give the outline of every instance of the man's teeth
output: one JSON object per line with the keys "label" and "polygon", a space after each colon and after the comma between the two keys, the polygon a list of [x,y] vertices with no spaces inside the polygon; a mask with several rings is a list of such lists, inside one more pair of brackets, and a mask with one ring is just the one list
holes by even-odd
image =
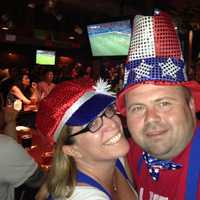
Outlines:
{"label": "man's teeth", "polygon": [[120,133],[116,135],[110,139],[105,143],[105,145],[109,145],[117,143],[121,138],[122,134]]}

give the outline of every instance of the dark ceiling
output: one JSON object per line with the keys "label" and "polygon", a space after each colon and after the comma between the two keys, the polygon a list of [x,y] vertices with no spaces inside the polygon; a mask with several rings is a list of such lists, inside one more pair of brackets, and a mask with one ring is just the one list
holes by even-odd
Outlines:
{"label": "dark ceiling", "polygon": [[200,29],[200,0],[125,0],[14,0],[5,0],[1,2],[0,11],[0,29],[7,27],[11,31],[18,32],[29,35],[35,29],[66,33],[69,36],[75,33],[78,37],[82,38],[82,37],[86,31],[86,25],[89,24],[114,20],[126,18],[132,18],[137,14],[151,14],[153,8],[159,8],[168,12],[171,14],[179,26],[183,29],[190,29],[188,28]]}
{"label": "dark ceiling", "polygon": [[200,23],[200,1],[196,0],[167,0],[159,0],[155,1],[151,0],[103,0],[19,0],[15,1],[11,0],[5,0],[1,2],[0,11],[1,16],[0,23],[1,26],[6,25],[12,28],[17,27],[24,28],[31,27],[45,29],[51,29],[55,31],[62,31],[66,32],[70,30],[74,25],[84,26],[85,24],[107,20],[118,18],[133,16],[138,13],[151,12],[153,7],[157,7],[166,10],[174,16],[179,22],[182,21],[185,23],[189,22]]}

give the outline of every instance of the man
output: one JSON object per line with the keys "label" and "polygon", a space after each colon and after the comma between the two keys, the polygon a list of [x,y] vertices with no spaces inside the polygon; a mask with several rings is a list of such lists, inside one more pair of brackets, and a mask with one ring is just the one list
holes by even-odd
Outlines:
{"label": "man", "polygon": [[14,73],[14,69],[8,68],[4,67],[6,68],[1,69],[1,74],[2,78],[0,82],[0,90],[1,100],[3,105],[1,106],[5,106],[7,102],[7,97],[10,90],[14,82],[13,78]]}
{"label": "man", "polygon": [[200,86],[197,82],[191,81],[187,81],[184,62],[182,56],[180,44],[172,22],[170,18],[166,13],[158,12],[153,16],[136,16],[135,18],[132,37],[125,74],[125,88],[118,94],[117,104],[119,111],[127,117],[127,124],[133,140],[130,141],[130,150],[127,157],[140,199],[147,200],[185,200],[200,199],[200,188],[199,184],[200,164],[198,157],[200,153],[200,131],[196,126],[195,112],[199,111],[200,105],[198,98],[200,97]]}
{"label": "man", "polygon": [[[0,200],[14,200],[15,190],[20,191],[22,195],[16,192],[16,199],[28,199],[30,200],[34,198],[30,194],[26,194],[26,190],[32,190],[30,191],[36,190],[40,187],[44,180],[44,174],[39,168],[37,164],[29,155],[20,144],[18,144],[14,138],[15,132],[15,123],[17,112],[10,107],[6,107],[4,111],[4,115],[5,125],[4,134],[0,134],[0,161],[1,159],[0,166]],[[21,197],[24,196],[24,198]]]}

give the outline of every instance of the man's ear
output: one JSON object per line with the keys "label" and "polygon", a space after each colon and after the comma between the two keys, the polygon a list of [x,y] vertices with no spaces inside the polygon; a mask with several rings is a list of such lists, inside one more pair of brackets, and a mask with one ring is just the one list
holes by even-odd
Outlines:
{"label": "man's ear", "polygon": [[75,158],[82,158],[82,156],[80,152],[79,152],[77,148],[76,149],[74,145],[64,145],[62,148],[63,153],[66,155],[71,156]]}

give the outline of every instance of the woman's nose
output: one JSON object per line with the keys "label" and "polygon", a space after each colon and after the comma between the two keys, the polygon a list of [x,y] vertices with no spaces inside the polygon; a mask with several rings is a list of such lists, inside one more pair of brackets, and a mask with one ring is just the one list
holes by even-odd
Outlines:
{"label": "woman's nose", "polygon": [[112,128],[116,129],[119,125],[121,123],[119,117],[116,115],[115,114],[112,118],[108,118],[105,116],[103,116],[103,121],[104,127],[110,129],[114,129]]}

